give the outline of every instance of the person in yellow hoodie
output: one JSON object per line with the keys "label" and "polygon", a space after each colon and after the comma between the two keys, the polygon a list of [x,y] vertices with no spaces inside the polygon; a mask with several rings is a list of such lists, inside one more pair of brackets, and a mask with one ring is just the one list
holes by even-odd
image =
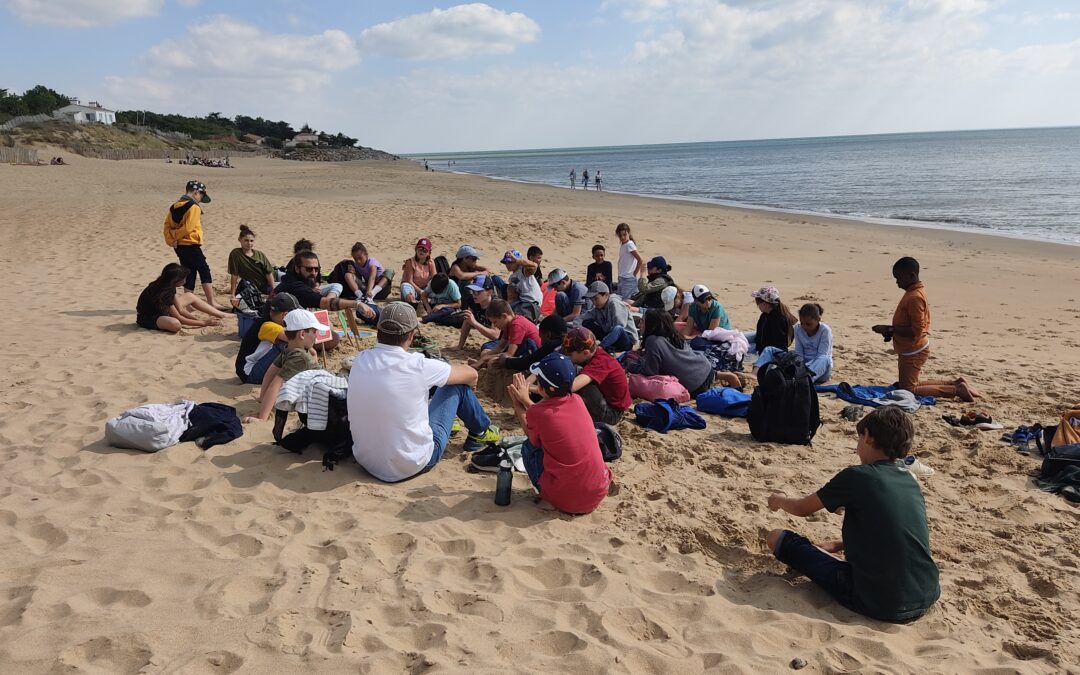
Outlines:
{"label": "person in yellow hoodie", "polygon": [[201,247],[203,240],[200,205],[212,201],[203,182],[192,180],[186,184],[186,193],[171,206],[165,217],[163,230],[165,243],[174,249],[181,265],[190,271],[184,285],[188,292],[194,292],[196,276],[198,273],[208,304],[223,312],[230,309],[215,302],[210,269]]}

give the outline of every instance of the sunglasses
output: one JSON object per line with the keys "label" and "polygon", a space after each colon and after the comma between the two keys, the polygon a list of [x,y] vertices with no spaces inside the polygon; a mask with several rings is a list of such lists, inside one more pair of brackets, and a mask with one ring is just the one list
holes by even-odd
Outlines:
{"label": "sunglasses", "polygon": [[319,266],[304,266],[301,268],[305,271],[312,272],[317,272],[322,268]]}

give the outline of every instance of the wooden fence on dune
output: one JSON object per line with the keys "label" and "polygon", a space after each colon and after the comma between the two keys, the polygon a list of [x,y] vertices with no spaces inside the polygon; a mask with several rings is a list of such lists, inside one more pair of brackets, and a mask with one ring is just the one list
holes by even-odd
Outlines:
{"label": "wooden fence on dune", "polygon": [[36,164],[38,160],[37,150],[32,148],[17,145],[13,147],[0,146],[0,163],[29,164]]}
{"label": "wooden fence on dune", "polygon": [[100,159],[119,160],[127,160],[150,159],[164,160],[167,154],[175,162],[190,156],[201,159],[245,158],[267,156],[267,152],[236,152],[228,150],[196,150],[156,148],[133,148],[111,149],[91,147],[80,144],[72,144],[71,149],[78,154],[87,157]]}

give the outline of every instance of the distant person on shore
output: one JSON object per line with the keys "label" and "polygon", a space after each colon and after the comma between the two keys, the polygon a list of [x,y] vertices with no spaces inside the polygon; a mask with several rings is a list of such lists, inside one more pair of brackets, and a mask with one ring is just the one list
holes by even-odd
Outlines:
{"label": "distant person on shore", "polygon": [[903,257],[894,264],[892,273],[898,287],[905,291],[895,311],[891,324],[873,326],[872,330],[883,336],[886,342],[891,341],[898,356],[899,381],[897,386],[919,396],[931,396],[941,398],[957,397],[966,402],[971,402],[982,396],[962,377],[951,380],[938,380],[920,381],[920,374],[930,355],[929,340],[930,322],[930,312],[924,286],[920,279],[920,265],[913,257]]}
{"label": "distant person on shore", "polygon": [[586,296],[591,301],[591,307],[582,318],[581,325],[592,332],[604,350],[610,353],[617,353],[632,350],[638,339],[638,330],[628,307],[618,295],[611,294],[609,286],[602,281],[596,281],[589,285]]}
{"label": "distant person on shore", "polygon": [[594,183],[596,191],[602,191],[602,178],[601,171],[597,170],[594,180]]}
{"label": "distant person on shore", "polygon": [[606,248],[601,244],[597,244],[592,247],[592,256],[593,262],[588,265],[585,282],[587,286],[597,281],[602,281],[610,287],[614,286],[616,280],[613,276],[612,263],[605,259],[606,255]]}
{"label": "distant person on shore", "polygon": [[[813,581],[847,609],[881,621],[906,622],[924,615],[940,596],[939,572],[931,554],[925,503],[918,481],[902,465],[902,459],[911,453],[915,432],[910,416],[898,408],[890,406],[875,409],[857,422],[859,465],[844,468],[816,492],[797,499],[775,492],[767,499],[770,511],[782,510],[797,517],[809,517],[825,508],[834,514],[843,507],[842,539],[816,544],[788,529],[770,530],[765,541],[778,560]],[[831,555],[843,551],[844,561]]]}
{"label": "distant person on shore", "polygon": [[432,246],[430,239],[422,238],[416,242],[414,255],[404,262],[400,289],[401,299],[415,308],[420,302],[422,293],[436,273],[435,264],[431,256]]}
{"label": "distant person on shore", "polygon": [[389,296],[395,271],[384,269],[376,258],[370,256],[366,247],[362,242],[355,242],[351,249],[351,257],[340,261],[333,269],[328,278],[329,282],[343,285],[341,297],[347,299],[356,299],[368,304],[372,303],[376,300],[382,300]]}
{"label": "distant person on shore", "polygon": [[208,304],[220,311],[228,311],[227,307],[222,306],[215,302],[211,271],[202,250],[203,232],[201,221],[201,204],[209,203],[211,199],[204,184],[195,180],[187,182],[185,193],[170,208],[165,217],[163,229],[165,243],[173,248],[182,266],[188,270],[188,276],[183,286],[190,292],[194,292],[196,275],[198,275]]}
{"label": "distant person on shore", "polygon": [[377,327],[377,343],[374,348],[362,351],[356,357],[350,372],[347,404],[355,460],[371,475],[384,482],[400,482],[430,470],[439,462],[448,444],[455,418],[460,418],[469,433],[463,446],[466,451],[476,451],[501,438],[499,429],[491,424],[473,389],[477,382],[477,371],[466,365],[453,365],[409,351],[418,330],[418,321],[414,310],[407,303],[391,302],[386,305]]}
{"label": "distant person on shore", "polygon": [[[275,293],[288,293],[294,296],[304,308],[336,311],[344,309],[355,311],[358,318],[368,325],[376,325],[378,317],[378,306],[342,298],[333,293],[324,294],[319,290],[318,281],[321,270],[318,256],[312,251],[301,251],[290,262],[287,272],[275,290]],[[333,339],[327,344],[329,349],[337,345],[338,338],[336,333],[332,333]]]}
{"label": "distant person on shore", "polygon": [[247,225],[241,224],[238,239],[240,246],[230,252],[227,265],[230,276],[230,297],[236,295],[238,285],[241,280],[245,280],[255,285],[261,293],[269,293],[276,284],[273,266],[265,254],[254,248],[255,240],[255,234]]}
{"label": "distant person on shore", "polygon": [[[205,327],[222,325],[222,320],[228,315],[198,298],[192,293],[182,293],[177,295],[176,290],[181,287],[189,276],[189,270],[177,263],[169,263],[162,270],[161,274],[144,289],[137,300],[137,325],[148,330],[158,330],[171,333],[177,333],[184,327]],[[190,312],[192,308],[210,315],[211,319],[199,319]]]}
{"label": "distant person on shore", "polygon": [[763,287],[751,293],[760,312],[755,331],[746,334],[747,339],[754,352],[760,355],[769,347],[785,352],[790,346],[794,338],[794,326],[799,321],[781,300],[779,291],[774,287]]}
{"label": "distant person on shore", "polygon": [[526,356],[537,350],[541,343],[541,338],[536,324],[525,317],[515,314],[509,303],[501,299],[494,299],[485,312],[493,327],[500,331],[498,342],[493,347],[483,349],[478,358],[469,361],[469,365],[479,370],[500,357]]}
{"label": "distant person on shore", "polygon": [[[820,320],[824,311],[820,304],[808,303],[799,308],[798,322],[794,327],[794,345],[792,350],[800,356],[806,366],[814,375],[814,384],[826,383],[831,377],[833,365],[833,335],[830,327]],[[753,371],[755,373],[763,366],[773,361],[776,355],[785,351],[771,346],[765,348],[755,363]]]}
{"label": "distant person on shore", "polygon": [[699,283],[691,289],[691,302],[687,304],[684,299],[683,309],[686,315],[686,322],[682,329],[682,333],[687,337],[692,337],[700,335],[705,331],[720,328],[731,331],[731,323],[724,307],[714,296],[708,287]]}
{"label": "distant person on shore", "polygon": [[588,191],[589,179],[589,173],[587,169],[584,169],[582,173],[582,185],[584,190]]}
{"label": "distant person on shore", "polygon": [[555,291],[555,313],[569,325],[580,325],[583,316],[591,302],[587,296],[588,290],[585,285],[572,279],[565,270],[556,267],[548,276],[547,282],[549,287]]}
{"label": "distant person on shore", "polygon": [[518,422],[526,432],[528,438],[522,447],[522,459],[530,480],[539,492],[540,506],[548,505],[566,513],[583,514],[595,510],[607,495],[612,478],[611,472],[604,461],[593,423],[581,397],[571,392],[576,373],[575,366],[565,355],[554,353],[532,366],[530,372],[536,376],[540,402],[533,404],[524,374],[516,374],[507,389]]}
{"label": "distant person on shore", "polygon": [[571,168],[569,175],[570,182],[570,186],[572,190],[577,190],[577,177],[575,168]]}
{"label": "distant person on shore", "polygon": [[670,311],[678,310],[681,306],[676,300],[680,294],[678,292],[665,294],[664,291],[669,288],[678,288],[669,273],[672,268],[663,256],[655,256],[646,264],[647,278],[637,280],[637,292],[633,299],[635,305],[644,308],[660,308]]}
{"label": "distant person on shore", "polygon": [[522,316],[535,323],[540,319],[540,306],[543,300],[543,296],[534,274],[539,265],[524,257],[518,250],[510,249],[505,252],[501,261],[510,273],[507,282],[507,299],[515,313]]}
{"label": "distant person on shore", "polygon": [[645,269],[644,261],[632,236],[630,226],[626,223],[620,223],[617,227],[615,232],[620,242],[618,265],[618,279],[614,288],[619,296],[626,300],[630,300],[637,291],[637,279],[642,276]]}
{"label": "distant person on shore", "polygon": [[268,420],[283,384],[299,373],[319,368],[316,352],[314,348],[317,332],[330,330],[329,326],[319,322],[311,311],[304,309],[296,309],[287,313],[284,320],[284,334],[287,340],[286,346],[276,358],[265,373],[259,395],[260,406],[256,415],[245,417],[243,423]]}
{"label": "distant person on shore", "polygon": [[562,352],[581,369],[573,383],[572,390],[581,396],[594,423],[618,424],[633,403],[626,374],[621,365],[597,343],[595,336],[585,327],[570,329],[564,339]]}

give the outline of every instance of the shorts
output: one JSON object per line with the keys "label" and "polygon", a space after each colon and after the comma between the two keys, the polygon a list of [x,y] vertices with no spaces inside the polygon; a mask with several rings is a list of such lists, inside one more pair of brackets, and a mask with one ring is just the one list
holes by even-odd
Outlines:
{"label": "shorts", "polygon": [[145,329],[152,330],[161,330],[157,325],[157,321],[162,315],[156,315],[138,314],[136,320],[137,325]]}
{"label": "shorts", "polygon": [[182,266],[188,269],[189,273],[184,285],[187,290],[191,291],[195,289],[196,274],[198,274],[201,284],[212,284],[212,279],[210,269],[200,245],[176,245],[175,251]]}

